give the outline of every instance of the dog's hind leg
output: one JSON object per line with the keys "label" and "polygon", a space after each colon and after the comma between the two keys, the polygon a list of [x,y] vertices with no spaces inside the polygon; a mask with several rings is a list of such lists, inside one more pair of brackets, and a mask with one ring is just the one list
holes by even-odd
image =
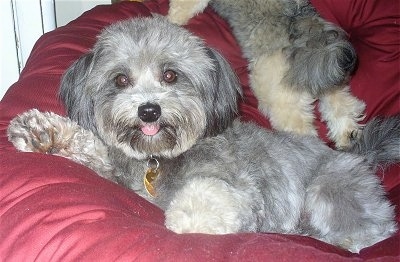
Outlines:
{"label": "dog's hind leg", "polygon": [[364,114],[365,104],[350,93],[348,85],[346,87],[325,93],[319,100],[319,108],[322,118],[327,124],[329,131],[328,135],[331,140],[334,141],[337,148],[345,148],[349,146],[351,137],[359,133],[361,126],[359,123],[364,117],[363,112]]}
{"label": "dog's hind leg", "polygon": [[322,94],[343,86],[348,82],[350,74],[354,70],[357,59],[355,51],[351,44],[346,37],[346,33],[339,27],[319,17],[311,6],[307,5],[307,8],[303,8],[298,14],[293,16],[293,21],[288,31],[291,44],[284,51],[288,59],[289,67],[284,79],[294,88],[298,88],[305,89],[314,96],[318,97]]}
{"label": "dog's hind leg", "polygon": [[18,150],[26,152],[36,152],[61,156],[67,158],[84,165],[97,172],[97,174],[106,178],[112,180],[112,172],[113,168],[108,157],[108,152],[107,148],[92,132],[85,129],[69,119],[50,112],[42,113],[35,109],[32,109],[16,117],[11,121],[7,131],[9,140]]}
{"label": "dog's hind leg", "polygon": [[250,80],[253,91],[258,100],[260,110],[269,117],[272,125],[277,130],[293,132],[306,135],[316,135],[317,133],[314,127],[314,104],[315,99],[307,92],[303,92],[287,86],[282,80],[283,76],[287,70],[287,63],[281,51],[278,51],[271,55],[264,55],[251,64],[250,69]]}
{"label": "dog's hind leg", "polygon": [[315,170],[317,173],[315,178],[307,188],[304,215],[307,219],[304,224],[305,234],[310,235],[326,242],[343,247],[353,252],[358,252],[363,248],[374,244],[392,235],[396,230],[396,225],[394,221],[394,209],[386,198],[385,193],[380,184],[379,178],[375,175],[363,157],[358,157],[347,153],[330,151],[334,153],[321,158],[322,164]]}

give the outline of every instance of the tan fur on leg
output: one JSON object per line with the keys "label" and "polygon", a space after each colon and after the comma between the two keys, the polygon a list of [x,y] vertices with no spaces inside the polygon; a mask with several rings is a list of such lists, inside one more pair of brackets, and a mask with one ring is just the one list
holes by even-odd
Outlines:
{"label": "tan fur on leg", "polygon": [[357,134],[361,127],[359,123],[364,117],[363,113],[365,108],[365,104],[351,94],[348,86],[345,87],[326,94],[322,97],[320,99],[319,109],[323,120],[326,121],[329,131],[328,135],[335,143],[337,148],[343,148],[348,146],[350,142],[350,137]]}
{"label": "tan fur on leg", "polygon": [[203,11],[208,4],[209,0],[171,0],[170,3],[168,15],[167,17],[170,22],[180,25],[186,25],[190,18],[191,18]]}
{"label": "tan fur on leg", "polygon": [[313,135],[317,134],[313,124],[314,118],[313,110],[314,108],[313,103],[315,100],[307,93],[303,93],[297,92],[292,88],[285,86],[282,82],[283,76],[287,69],[287,63],[280,51],[272,55],[265,55],[260,57],[253,65],[250,75],[251,85],[255,95],[258,99],[259,103],[259,108],[264,114],[268,115],[272,125],[275,129],[285,131],[294,132],[298,134]]}

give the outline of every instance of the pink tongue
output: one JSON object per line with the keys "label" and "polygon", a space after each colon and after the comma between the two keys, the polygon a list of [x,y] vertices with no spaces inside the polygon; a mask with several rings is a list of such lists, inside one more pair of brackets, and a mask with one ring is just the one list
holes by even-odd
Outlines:
{"label": "pink tongue", "polygon": [[159,129],[160,129],[159,125],[155,124],[146,124],[142,126],[141,130],[145,135],[152,136],[158,133]]}

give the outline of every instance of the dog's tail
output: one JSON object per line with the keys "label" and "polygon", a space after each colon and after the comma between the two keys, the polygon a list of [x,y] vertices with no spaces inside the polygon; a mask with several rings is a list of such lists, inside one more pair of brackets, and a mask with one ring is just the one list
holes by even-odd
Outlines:
{"label": "dog's tail", "polygon": [[381,167],[385,167],[400,161],[400,114],[387,118],[375,118],[366,124],[362,131],[361,135],[356,139],[354,139],[352,144],[347,151],[365,156],[367,160],[374,168]]}

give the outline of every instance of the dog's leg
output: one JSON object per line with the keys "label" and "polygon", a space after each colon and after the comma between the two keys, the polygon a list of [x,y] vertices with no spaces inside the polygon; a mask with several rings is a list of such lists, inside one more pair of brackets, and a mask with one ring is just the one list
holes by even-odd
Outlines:
{"label": "dog's leg", "polygon": [[208,4],[209,0],[170,0],[168,15],[167,17],[170,22],[175,23],[179,25],[184,25],[193,17],[204,10]]}
{"label": "dog's leg", "polygon": [[253,91],[258,100],[260,110],[269,117],[273,127],[278,130],[293,132],[300,134],[313,135],[317,134],[313,124],[314,118],[314,99],[309,93],[298,91],[290,87],[286,86],[282,80],[287,68],[286,60],[281,52],[279,51],[271,55],[266,55],[262,56],[251,65],[250,80]]}
{"label": "dog's leg", "polygon": [[394,220],[394,209],[385,197],[385,193],[380,184],[379,178],[375,176],[368,165],[366,165],[363,157],[358,157],[345,153],[340,152],[324,157],[325,161],[321,165],[316,171],[319,175],[308,185],[305,206],[305,215],[308,219],[310,230],[306,230],[304,233],[315,237],[329,243],[340,246],[354,252],[358,252],[363,248],[374,244],[392,235],[396,230],[396,226]]}
{"label": "dog's leg", "polygon": [[37,152],[62,156],[84,165],[95,171],[100,175],[108,179],[112,179],[112,165],[108,157],[107,147],[90,131],[84,129],[77,124],[66,117],[62,117],[53,113],[42,113],[35,109],[32,109],[13,119],[8,128],[8,138],[18,150],[26,152]]}
{"label": "dog's leg", "polygon": [[166,219],[165,223],[168,228],[177,233],[197,233],[220,234],[235,233],[243,230],[250,231],[256,231],[257,225],[257,219],[251,209],[254,204],[254,199],[242,190],[238,190],[225,182],[217,178],[197,177],[186,184],[182,190],[177,193],[165,212]]}
{"label": "dog's leg", "polygon": [[304,89],[317,98],[322,94],[335,90],[335,89],[348,83],[349,77],[356,64],[356,54],[354,49],[351,44],[347,39],[344,31],[338,27],[317,16],[316,13],[308,8],[303,8],[304,13],[294,18],[289,31],[289,37],[291,44],[284,51],[287,56],[287,62],[290,65],[284,79],[294,88]]}
{"label": "dog's leg", "polygon": [[350,137],[358,134],[361,126],[358,122],[362,120],[364,116],[363,113],[365,108],[365,104],[350,93],[348,85],[342,89],[338,89],[327,93],[320,97],[319,109],[323,120],[326,121],[329,131],[328,135],[331,140],[335,142],[337,148],[344,148],[350,145]]}

